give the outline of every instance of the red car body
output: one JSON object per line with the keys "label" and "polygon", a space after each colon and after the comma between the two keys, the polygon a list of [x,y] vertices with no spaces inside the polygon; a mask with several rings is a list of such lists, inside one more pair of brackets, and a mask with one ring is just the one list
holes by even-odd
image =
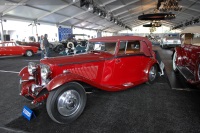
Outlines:
{"label": "red car body", "polygon": [[38,48],[39,50],[40,48],[40,43],[38,42],[19,42],[21,41],[17,42],[19,45],[28,46],[33,46]]}
{"label": "red car body", "polygon": [[[200,26],[196,26],[192,27],[188,27],[182,31],[182,44],[180,47],[176,47],[174,52],[173,59],[173,68],[175,72],[180,72],[185,78],[189,83],[194,84],[199,84],[200,82],[200,39],[199,35],[200,31]],[[198,33],[198,35],[197,36],[194,34]]]}
{"label": "red car body", "polygon": [[36,53],[37,53],[38,49],[37,47],[27,46],[23,46],[19,45],[14,42],[1,42],[0,45],[0,56],[5,56],[20,55],[24,55],[31,56]]}
{"label": "red car body", "polygon": [[[105,37],[93,39],[90,40],[88,46],[88,52],[81,54],[62,57],[48,58],[41,60],[40,65],[32,65],[35,72],[32,76],[29,72],[28,67],[23,68],[19,75],[21,78],[20,82],[21,86],[20,91],[21,89],[20,95],[31,98],[33,100],[32,103],[39,103],[48,97],[50,99],[48,96],[54,90],[59,90],[59,87],[65,86],[66,84],[75,82],[86,88],[88,85],[97,88],[108,91],[118,91],[127,89],[150,80],[151,76],[156,76],[157,69],[163,75],[163,68],[159,64],[155,57],[155,53],[152,49],[152,45],[150,41],[146,38],[142,37],[124,36],[117,36],[115,37]],[[42,74],[45,70],[50,71],[46,80],[42,80]],[[152,72],[152,68],[155,68],[156,72]],[[59,119],[55,121],[60,123]]]}

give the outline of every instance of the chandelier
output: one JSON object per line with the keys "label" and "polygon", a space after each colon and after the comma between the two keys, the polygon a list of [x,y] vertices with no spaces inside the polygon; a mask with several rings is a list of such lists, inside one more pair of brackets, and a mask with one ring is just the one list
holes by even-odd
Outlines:
{"label": "chandelier", "polygon": [[163,12],[166,12],[174,10],[175,11],[181,11],[182,9],[181,5],[180,7],[179,5],[179,1],[181,0],[163,0],[163,2],[162,2],[160,7],[159,10]]}
{"label": "chandelier", "polygon": [[161,27],[162,25],[163,24],[159,21],[154,21],[156,20],[152,21],[150,24],[146,24],[142,26],[144,27]]}

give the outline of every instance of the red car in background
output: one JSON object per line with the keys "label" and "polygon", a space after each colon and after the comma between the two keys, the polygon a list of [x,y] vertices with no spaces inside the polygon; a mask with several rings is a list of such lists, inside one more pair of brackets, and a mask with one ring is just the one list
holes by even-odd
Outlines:
{"label": "red car in background", "polygon": [[8,56],[17,55],[21,55],[30,56],[28,57],[35,55],[33,54],[37,53],[38,49],[37,47],[31,46],[26,46],[18,45],[17,43],[13,42],[1,42],[0,45],[0,56]]}
{"label": "red car in background", "polygon": [[38,42],[25,42],[17,41],[17,44],[25,46],[33,46],[38,48],[39,50],[40,48],[40,43]]}
{"label": "red car in background", "polygon": [[200,82],[200,26],[195,26],[191,27],[188,27],[183,30],[181,34],[182,41],[182,45],[180,47],[176,47],[173,56],[173,70],[176,72],[180,72],[185,78],[189,83],[194,84],[199,84]]}
{"label": "red car in background", "polygon": [[152,44],[147,38],[135,36],[113,36],[111,37],[106,37],[91,39],[87,45],[87,52],[80,54],[49,58],[40,60],[40,64],[36,64],[32,62],[29,62],[28,66],[24,67],[19,74],[20,78],[20,94],[26,98],[32,100],[32,104],[40,103],[46,99],[47,99],[46,108],[51,119],[58,123],[68,123],[78,118],[85,108],[86,102],[86,92],[88,88],[98,88],[107,91],[121,91],[146,82],[153,83],[158,75],[158,72],[163,75],[164,64],[158,62],[154,51],[152,51]]}

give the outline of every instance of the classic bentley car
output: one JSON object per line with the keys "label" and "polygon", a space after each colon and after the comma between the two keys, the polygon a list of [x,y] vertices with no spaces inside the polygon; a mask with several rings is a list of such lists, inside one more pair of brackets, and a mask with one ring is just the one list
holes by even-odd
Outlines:
{"label": "classic bentley car", "polygon": [[135,36],[114,36],[112,37],[106,37],[91,39],[87,45],[87,52],[79,54],[66,56],[48,58],[40,60],[40,64],[36,64],[32,62],[22,69],[19,75],[21,77],[20,82],[20,95],[32,101],[32,104],[40,103],[46,99],[47,99],[46,106],[47,111],[52,120],[58,123],[68,123],[73,121],[79,117],[85,108],[86,102],[86,94],[87,88],[96,88],[107,91],[119,91],[127,89],[146,82],[153,83],[158,75],[158,74],[163,75],[164,64],[157,61],[154,50],[152,52],[152,44],[147,38]]}
{"label": "classic bentley car", "polygon": [[33,56],[36,52],[37,54],[38,49],[37,47],[31,46],[26,46],[18,45],[17,43],[13,42],[1,42],[0,45],[0,56],[5,56],[18,55]]}
{"label": "classic bentley car", "polygon": [[188,27],[183,30],[181,36],[182,40],[182,44],[180,47],[176,47],[173,56],[173,70],[176,72],[180,72],[185,78],[189,83],[194,84],[199,84],[200,82],[200,57],[199,59],[200,53],[200,26],[195,26],[193,27]]}

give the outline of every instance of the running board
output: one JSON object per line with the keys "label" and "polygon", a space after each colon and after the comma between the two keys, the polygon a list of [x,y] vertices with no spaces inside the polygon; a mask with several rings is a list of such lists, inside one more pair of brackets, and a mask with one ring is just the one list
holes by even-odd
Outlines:
{"label": "running board", "polygon": [[185,67],[177,66],[177,68],[179,71],[184,77],[187,81],[191,80],[189,81],[194,81],[195,79],[194,78],[194,74],[189,71],[187,67]]}

